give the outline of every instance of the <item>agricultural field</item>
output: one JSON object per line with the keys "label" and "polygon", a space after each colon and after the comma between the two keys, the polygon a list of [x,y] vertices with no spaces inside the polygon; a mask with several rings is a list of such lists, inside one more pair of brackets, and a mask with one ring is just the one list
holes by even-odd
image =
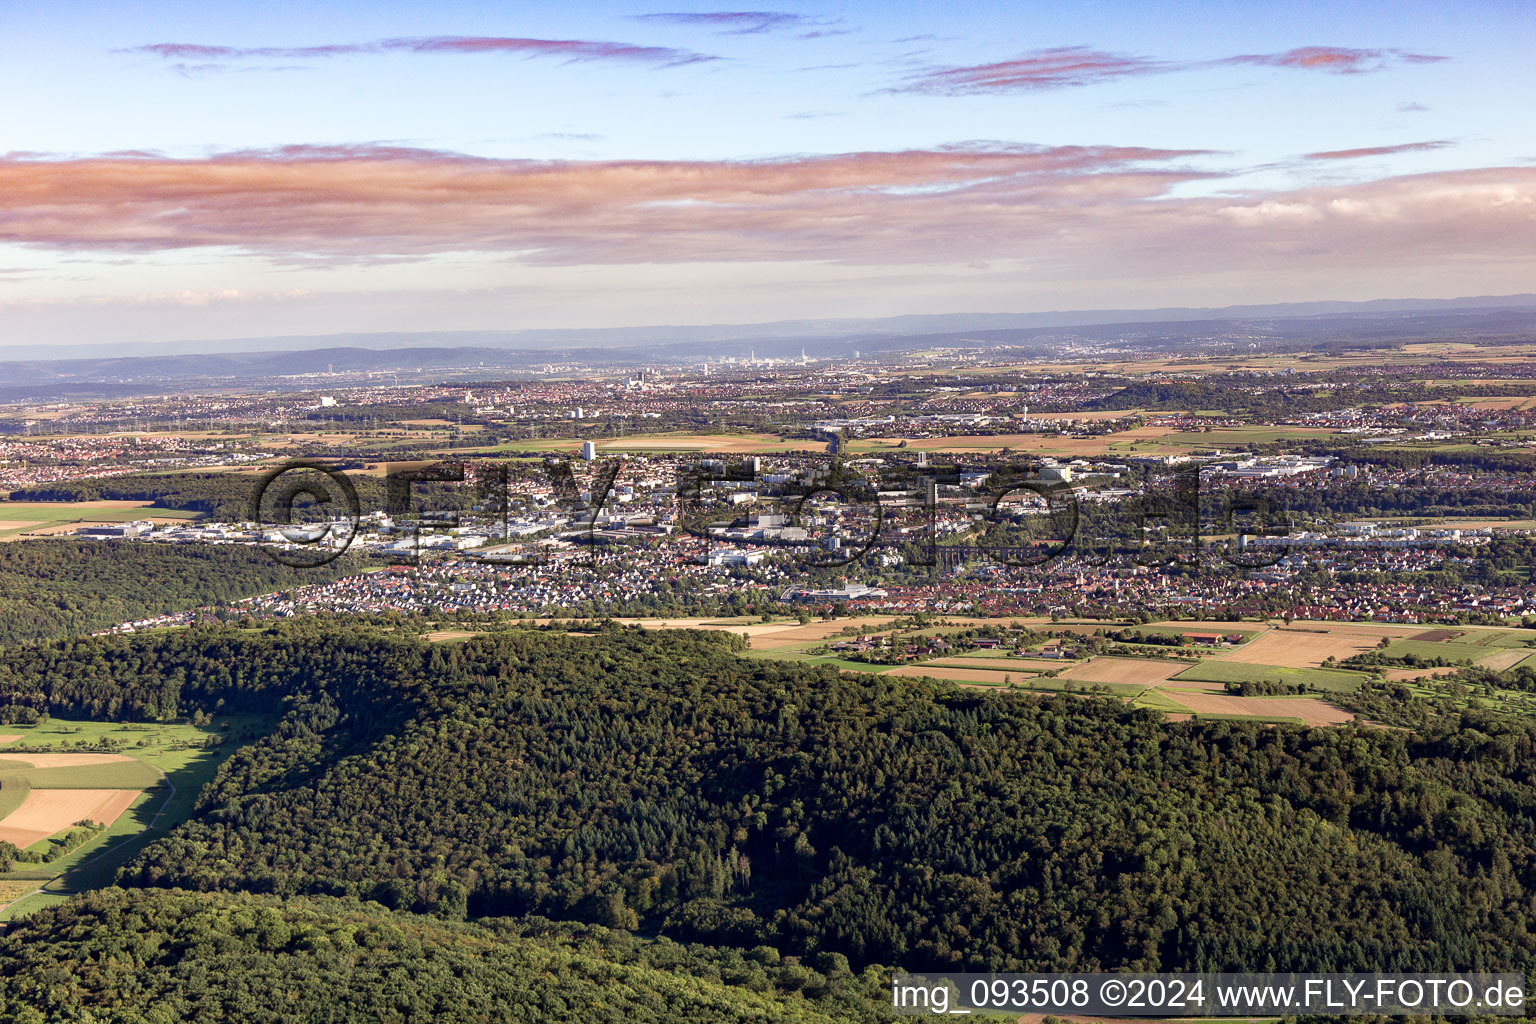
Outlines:
{"label": "agricultural field", "polygon": [[[1030,416],[1031,421],[1058,422],[1062,421],[1079,422],[1094,422],[1124,419],[1140,414],[1143,410],[1136,409],[1126,410],[1082,410],[1051,412],[1033,411]],[[999,394],[990,392],[976,392],[975,397],[986,397]]]}
{"label": "agricultural field", "polygon": [[1336,436],[1336,431],[1328,428],[1296,426],[1243,426],[1239,427],[1214,427],[1207,431],[1192,432],[1188,431],[1172,433],[1165,439],[1167,443],[1194,448],[1230,448],[1298,439],[1324,439]]}
{"label": "agricultural field", "polygon": [[836,636],[849,626],[855,624],[875,630],[892,620],[895,616],[869,616],[858,620],[839,619],[801,623],[794,619],[764,623],[760,617],[748,617],[733,621],[713,619],[621,619],[625,624],[638,622],[647,628],[691,628],[734,632],[748,638],[751,650],[766,651],[811,646]]}
{"label": "agricultural field", "polygon": [[1192,709],[1182,702],[1182,697],[1176,700],[1160,690],[1152,689],[1138,694],[1130,702],[1131,706],[1176,714],[1189,714]]}
{"label": "agricultural field", "polygon": [[1186,633],[1206,633],[1215,632],[1224,635],[1241,635],[1246,642],[1267,631],[1269,627],[1263,624],[1251,622],[1233,623],[1205,622],[1175,622],[1171,623],[1140,625],[1129,628],[1139,635],[1180,636]]}
{"label": "agricultural field", "polygon": [[1010,682],[1025,682],[1030,678],[1029,674],[1012,674],[1003,670],[957,667],[945,667],[935,664],[909,664],[885,670],[889,675],[918,678],[925,677],[959,682],[998,686],[1002,686]]}
{"label": "agricultural field", "polygon": [[[965,661],[974,661],[982,663],[981,667],[998,667],[997,662],[1004,662],[1018,664],[1023,661],[1011,649],[995,648],[993,649],[984,649],[968,650],[961,654],[946,656],[945,660],[950,662]],[[905,632],[902,636],[911,636],[916,634]]]}
{"label": "agricultural field", "polygon": [[731,434],[709,435],[687,434],[665,434],[661,435],[642,435],[595,441],[599,452],[610,451],[664,452],[690,451],[728,453],[765,453],[807,451],[825,451],[826,443],[818,440],[783,438],[772,434]]}
{"label": "agricultural field", "polygon": [[[731,619],[688,617],[660,618],[643,618],[621,617],[613,620],[626,625],[640,625],[647,629],[695,629],[733,632],[748,638],[752,650],[763,651],[818,646],[819,642],[835,637],[852,624],[873,632],[892,620],[895,616],[885,615],[864,616],[858,619],[815,620],[803,624],[794,618],[778,618],[766,623],[759,615]],[[443,628],[430,631],[427,635],[432,642],[464,640],[481,634],[481,630],[457,628]],[[547,625],[551,619],[529,620],[535,625]]]}
{"label": "agricultural field", "polygon": [[[32,789],[15,809],[10,811],[0,826],[0,840],[9,842],[21,849],[35,848],[86,819],[108,827],[140,796],[141,791],[132,789],[81,789]],[[9,779],[2,779],[0,784],[9,785]]]}
{"label": "agricultural field", "polygon": [[[1197,449],[1238,447],[1294,439],[1321,439],[1334,436],[1335,432],[1326,428],[1282,426],[1220,427],[1198,432],[1180,431],[1168,426],[1146,425],[1104,434],[1074,436],[1034,433],[904,438],[890,437],[861,439],[850,442],[849,451],[875,453],[905,448],[912,450],[947,452],[996,452],[1006,448],[1025,454],[1077,457],[1119,453],[1182,454]],[[1125,412],[1115,410],[1109,418],[1120,418]],[[1063,417],[1074,418],[1080,414],[1064,413]]]}
{"label": "agricultural field", "polygon": [[[915,451],[944,452],[998,452],[1005,448],[1024,454],[1079,456],[1100,455],[1116,450],[1129,449],[1138,443],[1157,442],[1171,434],[1171,427],[1144,426],[1109,434],[1078,437],[1033,433],[986,435],[960,435],[925,438],[876,438],[853,440],[848,447],[853,452],[876,453],[906,448]],[[1182,446],[1174,445],[1167,450],[1175,452],[1184,450]]]}
{"label": "agricultural field", "polygon": [[1062,671],[1059,677],[1090,682],[1151,686],[1171,678],[1188,667],[1188,663],[1156,659],[1106,657],[1100,656]]}
{"label": "agricultural field", "polygon": [[[1396,658],[1415,657],[1428,660],[1440,658],[1454,665],[1474,664],[1492,670],[1507,670],[1531,661],[1533,652],[1530,646],[1536,635],[1527,631],[1503,630],[1478,627],[1428,629],[1395,639],[1381,651],[1384,655]],[[1428,669],[1389,670],[1388,679],[1403,679],[1427,676]],[[1436,670],[1435,674],[1448,674],[1448,670]]]}
{"label": "agricultural field", "polygon": [[[1473,664],[1483,668],[1502,671],[1517,667],[1523,663],[1530,664],[1529,658],[1536,653],[1536,632],[1527,631],[1475,630],[1469,630],[1459,632],[1453,639],[1458,646],[1469,648]],[[1422,634],[1412,639],[1423,639]]]}
{"label": "agricultural field", "polygon": [[821,645],[806,645],[798,647],[763,652],[751,651],[744,652],[746,657],[773,660],[792,661],[810,665],[829,665],[842,671],[860,672],[878,674],[892,671],[893,666],[857,661],[827,654],[813,654],[807,648]]}
{"label": "agricultural field", "polygon": [[799,438],[783,438],[773,434],[760,433],[740,434],[675,434],[634,435],[612,438],[532,438],[475,448],[457,448],[440,454],[449,455],[530,452],[541,453],[578,451],[585,440],[592,440],[599,452],[677,453],[682,452],[703,452],[727,454],[765,454],[825,451],[826,442]]}
{"label": "agricultural field", "polygon": [[1206,693],[1177,692],[1176,699],[1183,709],[1202,717],[1257,719],[1265,721],[1291,722],[1309,725],[1338,725],[1354,720],[1355,716],[1349,712],[1312,697],[1244,697]]}
{"label": "agricultural field", "polygon": [[1043,670],[1044,665],[1040,659],[1024,660],[1002,654],[992,657],[986,656],[991,652],[968,652],[962,656],[945,657],[923,663],[940,667],[975,668],[998,672],[1037,674]]}
{"label": "agricultural field", "polygon": [[150,511],[148,501],[98,500],[74,502],[20,502],[0,501],[0,541],[65,533],[84,525],[102,525],[142,520],[157,522],[175,522],[198,518],[196,512],[155,508]]}
{"label": "agricultural field", "polygon": [[[252,716],[224,716],[210,727],[165,723],[124,724],[53,719],[34,725],[0,725],[0,838],[40,853],[79,821],[87,818],[108,827],[83,845],[47,863],[18,862],[11,871],[0,874],[0,910],[0,920],[62,900],[72,893],[109,884],[114,870],[148,838],[148,830],[169,828],[188,817],[200,789],[238,745],[268,730],[269,720]],[[79,749],[115,745],[115,753]],[[204,746],[210,735],[225,741],[215,747]]]}
{"label": "agricultural field", "polygon": [[[9,787],[19,783],[33,790],[74,789],[143,789],[155,785],[162,777],[160,771],[142,761],[124,755],[103,753],[36,753],[28,752],[4,753],[0,747],[0,786]],[[6,823],[0,819],[0,830]]]}
{"label": "agricultural field", "polygon": [[1433,667],[1425,668],[1386,669],[1382,674],[1386,680],[1396,682],[1413,682],[1455,675],[1459,669],[1455,667]]}
{"label": "agricultural field", "polygon": [[[705,626],[701,628],[725,628],[748,637],[751,648],[755,650],[771,650],[795,646],[802,643],[825,641],[833,638],[850,624],[845,620],[832,620],[824,622],[813,622],[802,625],[793,621],[787,623],[718,627]],[[879,628],[876,623],[870,622],[870,628]],[[889,622],[891,617],[883,617],[883,621]]]}
{"label": "agricultural field", "polygon": [[1240,648],[1222,656],[1220,661],[1299,668],[1318,668],[1329,656],[1338,661],[1376,649],[1380,638],[1370,635],[1334,631],[1320,632],[1293,627],[1273,629]]}
{"label": "agricultural field", "polygon": [[1510,410],[1536,408],[1536,397],[1528,396],[1497,396],[1483,397],[1463,396],[1455,399],[1454,404],[1480,409],[1491,409]]}
{"label": "agricultural field", "polygon": [[1097,682],[1109,683],[1117,693],[1132,690],[1131,706],[1161,711],[1174,717],[1211,717],[1313,725],[1338,724],[1352,720],[1354,715],[1311,697],[1241,697],[1225,693],[1225,682],[1278,678],[1291,684],[1305,682],[1320,689],[1344,692],[1355,689],[1365,677],[1359,673],[1242,664],[1211,658],[1195,665],[1169,660],[1098,657],[1062,672],[1060,679],[1072,678],[1087,685]]}
{"label": "agricultural field", "polygon": [[1507,630],[1489,629],[1485,627],[1468,627],[1456,639],[1461,642],[1477,645],[1486,648],[1529,648],[1536,643],[1536,632],[1528,630]]}
{"label": "agricultural field", "polygon": [[[1354,692],[1368,676],[1363,672],[1319,667],[1323,660],[1376,649],[1383,636],[1402,641],[1425,634],[1424,627],[1369,623],[1297,622],[1288,627],[1265,622],[1217,620],[1169,621],[1131,625],[1109,621],[1054,622],[1040,617],[991,618],[943,617],[929,628],[902,630],[903,637],[940,635],[978,625],[1015,625],[1088,635],[1104,630],[1132,629],[1145,635],[1177,635],[1189,632],[1240,633],[1247,641],[1237,648],[1213,651],[1198,662],[1161,658],[1098,657],[1079,662],[1016,658],[1004,649],[971,651],[898,666],[852,661],[824,649],[852,626],[869,633],[883,632],[895,618],[889,614],[804,622],[788,619],[765,623],[757,616],[728,619],[709,618],[623,619],[654,629],[691,628],[737,632],[749,639],[748,657],[827,665],[845,671],[943,679],[965,686],[1003,687],[1049,692],[1084,692],[1098,686],[1136,706],[1157,709],[1175,717],[1195,716],[1320,725],[1347,722],[1354,716],[1313,697],[1241,697],[1225,693],[1225,683],[1270,680],[1336,693]],[[1447,633],[1459,644],[1472,646],[1482,658],[1536,658],[1522,647],[1527,635],[1515,630],[1462,627]],[[474,630],[444,629],[429,636],[438,642],[475,636]],[[1429,670],[1382,670],[1388,679],[1414,680]],[[1146,646],[1148,654],[1161,654],[1166,648]]]}
{"label": "agricultural field", "polygon": [[1268,665],[1258,665],[1221,659],[1212,659],[1197,664],[1172,677],[1175,682],[1237,683],[1271,681],[1314,688],[1328,692],[1349,693],[1357,689],[1367,678],[1365,674],[1353,671]]}
{"label": "agricultural field", "polygon": [[1455,641],[1425,641],[1413,639],[1402,639],[1393,641],[1381,651],[1383,655],[1393,658],[1417,657],[1424,659],[1440,658],[1453,663],[1471,663],[1499,652],[1477,644]]}
{"label": "agricultural field", "polygon": [[1050,677],[1011,667],[1005,668],[953,667],[949,662],[929,662],[884,669],[889,675],[913,678],[929,678],[953,681],[963,686],[976,687],[1009,687],[1039,692],[1069,692],[1082,694],[1094,687],[1099,687],[1114,695],[1129,698],[1144,690],[1143,686],[1131,684],[1102,683],[1068,678],[1064,676]]}

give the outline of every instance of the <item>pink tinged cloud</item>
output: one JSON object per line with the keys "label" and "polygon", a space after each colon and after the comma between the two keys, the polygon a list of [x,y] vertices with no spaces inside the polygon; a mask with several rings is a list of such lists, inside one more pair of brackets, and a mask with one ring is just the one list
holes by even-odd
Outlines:
{"label": "pink tinged cloud", "polygon": [[248,60],[299,60],[388,53],[441,54],[502,54],[529,57],[564,57],[568,62],[603,61],[642,63],[665,68],[718,60],[715,56],[682,49],[604,41],[472,36],[434,36],[396,38],[356,44],[332,44],[302,47],[238,47],[180,43],[158,43],[131,48],[120,52],[147,54],[178,62],[198,61],[203,68],[217,68],[216,62]]}
{"label": "pink tinged cloud", "polygon": [[1335,74],[1356,74],[1382,70],[1395,63],[1426,63],[1449,58],[1392,50],[1310,46],[1272,54],[1251,54],[1201,61],[1167,61],[1076,46],[1037,50],[1009,60],[985,64],[944,67],[928,70],[887,91],[945,95],[965,95],[1055,89],[1090,85],[1124,78],[1228,66],[1264,66],[1328,72]]}
{"label": "pink tinged cloud", "polygon": [[792,28],[816,24],[813,20],[801,15],[784,12],[758,11],[717,11],[713,12],[662,12],[632,16],[633,20],[660,23],[711,28],[726,34],[758,34],[780,29]]}
{"label": "pink tinged cloud", "polygon": [[1219,64],[1255,65],[1323,71],[1336,74],[1355,74],[1379,71],[1397,63],[1421,64],[1447,61],[1449,57],[1407,52],[1396,49],[1365,49],[1319,46],[1308,46],[1274,54],[1240,55],[1213,62]]}
{"label": "pink tinged cloud", "polygon": [[1419,142],[1385,146],[1367,147],[1309,153],[1304,155],[1304,159],[1313,160],[1342,160],[1369,157],[1387,156],[1405,153],[1432,151],[1450,147],[1456,144],[1451,140],[1431,140]]}
{"label": "pink tinged cloud", "polygon": [[1408,176],[1337,186],[1176,199],[1173,187],[1213,176],[1187,165],[1200,152],[1122,147],[1013,147],[972,145],[929,150],[859,153],[748,162],[490,160],[424,150],[348,147],[232,153],[203,161],[119,157],[80,160],[0,159],[0,242],[67,250],[141,253],[223,245],[267,259],[367,263],[384,258],[475,251],[530,265],[623,265],[749,261],[817,261],[873,266],[1000,259],[1033,261],[1056,275],[1234,274],[1436,265],[1436,260],[1536,262],[1536,167],[1504,167]]}
{"label": "pink tinged cloud", "polygon": [[1010,60],[978,65],[948,67],[928,71],[894,90],[941,95],[960,95],[978,93],[1052,89],[1085,85],[1127,77],[1177,70],[1180,65],[1081,47],[1061,47],[1035,51]]}

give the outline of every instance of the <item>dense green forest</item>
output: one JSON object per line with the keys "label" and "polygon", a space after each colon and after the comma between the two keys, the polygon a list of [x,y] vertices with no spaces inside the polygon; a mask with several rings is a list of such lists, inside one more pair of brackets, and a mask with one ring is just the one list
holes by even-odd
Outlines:
{"label": "dense green forest", "polygon": [[100,478],[87,478],[38,484],[13,490],[10,494],[11,501],[60,501],[121,500],[150,501],[155,507],[199,512],[216,519],[232,521],[246,520],[252,495],[260,479],[252,474],[185,471],[166,473],[150,473]]}
{"label": "dense green forest", "polygon": [[532,920],[457,924],[393,913],[354,902],[177,893],[130,893],[114,888],[29,917],[0,939],[0,1018],[15,1024],[86,1020],[132,1024],[340,1024],[387,1021],[504,1022],[580,1021],[619,1024],[725,1024],[771,1020],[811,1024],[876,1020],[877,981],[852,975],[838,956],[805,964],[766,948],[740,952],[641,940],[605,929]]}
{"label": "dense green forest", "polygon": [[740,639],[718,634],[606,627],[590,637],[528,628],[437,646],[386,628],[317,619],[255,631],[213,627],[147,637],[81,639],[0,653],[0,701],[65,715],[168,718],[198,709],[281,708],[277,730],[229,758],[187,822],[149,845],[118,874],[123,886],[358,898],[450,919],[532,914],[742,948],[766,945],[798,957],[838,953],[853,964],[986,969],[1530,969],[1536,957],[1536,724],[1485,714],[1427,720],[1417,733],[1361,727],[1310,729],[1231,722],[1172,722],[1116,702],[995,692],[740,657]]}
{"label": "dense green forest", "polygon": [[258,548],[238,546],[144,544],[130,541],[83,541],[52,539],[0,543],[0,644],[95,631],[142,618],[206,606],[281,589],[326,582],[359,568],[358,560],[348,556],[319,568],[297,570],[281,565]]}

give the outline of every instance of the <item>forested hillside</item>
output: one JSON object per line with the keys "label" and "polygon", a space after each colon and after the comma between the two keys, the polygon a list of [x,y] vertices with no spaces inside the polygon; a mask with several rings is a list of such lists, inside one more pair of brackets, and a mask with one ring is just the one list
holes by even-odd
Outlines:
{"label": "forested hillside", "polygon": [[875,1020],[873,983],[853,977],[838,958],[825,958],[826,973],[763,950],[740,953],[641,941],[599,928],[497,920],[480,926],[422,919],[347,902],[108,890],[35,915],[0,938],[0,1018],[13,1024],[66,1020],[193,1024],[323,1024],[373,1024],[380,1021],[612,1022],[616,1024],[728,1024],[769,1020],[813,1024]]}
{"label": "forested hillside", "polygon": [[196,545],[175,546],[124,541],[82,541],[49,539],[0,543],[0,644],[95,631],[140,618],[187,610],[285,588],[325,582],[361,568],[356,559],[347,557],[320,568],[297,570],[277,563],[264,552],[252,547]]}
{"label": "forested hillside", "polygon": [[148,473],[99,478],[85,478],[36,484],[15,489],[10,494],[11,501],[86,501],[103,499],[149,501],[156,507],[200,512],[214,519],[236,521],[248,518],[250,501],[259,481],[258,476],[241,473],[180,471],[163,473]]}
{"label": "forested hillside", "polygon": [[1373,970],[1528,968],[1536,961],[1536,725],[1488,716],[1431,723],[1420,733],[1351,727],[1311,730],[1231,722],[1171,723],[1107,700],[1037,697],[740,658],[727,635],[609,628],[592,637],[524,629],[439,646],[387,630],[314,621],[257,632],[223,629],[80,641],[0,654],[0,700],[67,714],[168,716],[217,705],[283,707],[279,729],[228,760],[191,820],[149,846],[118,875],[121,885],[357,897],[449,918],[536,914],[746,948],[768,943],[792,954],[842,953],[854,963],[916,967]]}

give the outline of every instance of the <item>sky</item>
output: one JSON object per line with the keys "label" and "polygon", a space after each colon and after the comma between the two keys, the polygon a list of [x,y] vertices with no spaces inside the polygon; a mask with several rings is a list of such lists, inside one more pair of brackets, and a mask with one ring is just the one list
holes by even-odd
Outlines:
{"label": "sky", "polygon": [[728,323],[949,312],[1015,312],[1507,294],[1536,291],[1535,5],[1528,3],[1074,2],[729,6],[658,3],[9,3],[0,3],[0,345],[114,344],[308,334]]}

